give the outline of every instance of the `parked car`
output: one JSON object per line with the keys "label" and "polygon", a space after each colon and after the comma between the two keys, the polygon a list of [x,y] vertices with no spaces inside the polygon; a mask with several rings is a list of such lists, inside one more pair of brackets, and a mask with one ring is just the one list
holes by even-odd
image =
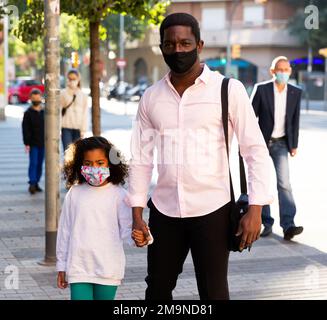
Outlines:
{"label": "parked car", "polygon": [[19,77],[11,83],[8,89],[8,100],[10,104],[14,104],[25,103],[29,100],[29,97],[31,90],[36,88],[39,89],[43,94],[44,92],[44,85],[39,81],[33,78],[29,77]]}

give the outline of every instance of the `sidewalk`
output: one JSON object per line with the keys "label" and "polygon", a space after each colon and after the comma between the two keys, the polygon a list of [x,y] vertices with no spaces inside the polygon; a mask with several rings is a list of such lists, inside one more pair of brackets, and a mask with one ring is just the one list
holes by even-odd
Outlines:
{"label": "sidewalk", "polygon": [[[327,214],[326,190],[327,172],[325,168],[327,161],[326,143],[327,139],[327,115],[302,112],[299,152],[298,156],[290,161],[291,169],[291,180],[298,208],[297,223],[305,226],[305,232],[290,243],[284,241],[280,230],[276,200],[272,208],[276,221],[273,236],[265,239],[260,239],[253,247],[250,253],[233,253],[230,260],[229,277],[231,299],[327,299]],[[56,288],[56,273],[54,267],[43,267],[37,264],[44,257],[44,194],[30,196],[27,191],[27,170],[28,160],[23,148],[20,126],[22,107],[7,106],[7,122],[0,122],[0,295],[0,299],[69,299],[69,288],[63,291]],[[103,134],[118,146],[129,160],[129,143],[131,123],[138,105],[129,103],[126,107],[129,115],[125,115],[125,104],[104,102],[102,113]],[[126,276],[123,284],[118,290],[117,299],[144,299],[146,268],[146,249],[126,248],[127,258]],[[186,262],[174,293],[174,299],[198,299],[196,283],[190,255]],[[19,276],[19,289],[6,289],[5,283],[11,269],[5,269],[9,265],[18,268]],[[62,185],[61,199],[66,191]],[[44,187],[44,179],[40,183]]]}

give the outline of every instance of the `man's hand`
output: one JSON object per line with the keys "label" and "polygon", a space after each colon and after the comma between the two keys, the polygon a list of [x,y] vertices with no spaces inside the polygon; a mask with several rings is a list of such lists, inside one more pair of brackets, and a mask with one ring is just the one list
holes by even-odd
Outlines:
{"label": "man's hand", "polygon": [[57,284],[58,288],[63,289],[67,288],[68,284],[68,282],[66,280],[66,272],[60,271],[58,273],[57,280]]}
{"label": "man's hand", "polygon": [[28,153],[30,152],[30,146],[29,145],[25,145],[25,152]]}
{"label": "man's hand", "polygon": [[292,149],[291,150],[290,154],[293,158],[297,153],[297,149],[295,148],[294,148]]}
{"label": "man's hand", "polygon": [[[148,243],[151,238],[151,237],[148,231],[149,229],[146,223],[143,219],[142,217],[143,209],[142,207],[134,207],[132,208],[133,212],[133,228],[132,237],[134,240],[137,247],[142,247],[148,244]],[[139,230],[140,231],[142,232],[144,237],[140,236]],[[143,238],[145,240],[142,242]]]}
{"label": "man's hand", "polygon": [[248,211],[243,217],[240,221],[240,223],[238,231],[236,235],[237,236],[242,235],[241,243],[240,246],[240,250],[242,250],[246,247],[251,247],[252,243],[259,239],[261,230],[261,214],[262,206],[254,205],[250,205]]}

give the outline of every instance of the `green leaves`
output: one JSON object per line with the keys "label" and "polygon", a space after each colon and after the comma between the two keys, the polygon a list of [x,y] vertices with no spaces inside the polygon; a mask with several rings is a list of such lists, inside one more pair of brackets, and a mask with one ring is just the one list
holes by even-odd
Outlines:
{"label": "green leaves", "polygon": [[[135,18],[129,22],[135,24],[134,29],[130,29],[132,36],[139,36],[139,31],[144,31],[142,26],[150,24],[158,24],[163,20],[163,16],[170,1],[166,0],[87,0],[61,0],[61,13],[65,13],[76,18],[72,26],[76,26],[77,21],[83,21],[84,25],[90,22],[104,21],[109,15],[122,13]],[[19,10],[20,19],[17,27],[14,31],[14,35],[26,43],[31,43],[39,38],[44,36],[44,0],[29,0],[25,1],[19,0],[9,0],[9,4],[16,5]],[[0,16],[6,13],[5,9],[6,5],[0,5]],[[102,39],[106,38],[102,28],[101,35]]]}

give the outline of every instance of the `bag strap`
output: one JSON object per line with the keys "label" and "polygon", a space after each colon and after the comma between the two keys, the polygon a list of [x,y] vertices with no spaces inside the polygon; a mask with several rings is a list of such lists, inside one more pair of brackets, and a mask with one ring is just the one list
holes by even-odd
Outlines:
{"label": "bag strap", "polygon": [[73,97],[72,101],[65,107],[63,108],[67,110],[74,102],[76,98],[76,94],[74,94]]}
{"label": "bag strap", "polygon": [[[230,79],[225,77],[222,82],[221,91],[222,118],[224,132],[226,148],[229,167],[230,186],[231,194],[231,200],[235,202],[235,197],[234,192],[231,175],[229,158],[229,154],[228,131],[228,84]],[[244,162],[239,150],[238,154],[239,156],[240,183],[241,193],[243,194],[247,194],[247,185],[245,171]]]}

